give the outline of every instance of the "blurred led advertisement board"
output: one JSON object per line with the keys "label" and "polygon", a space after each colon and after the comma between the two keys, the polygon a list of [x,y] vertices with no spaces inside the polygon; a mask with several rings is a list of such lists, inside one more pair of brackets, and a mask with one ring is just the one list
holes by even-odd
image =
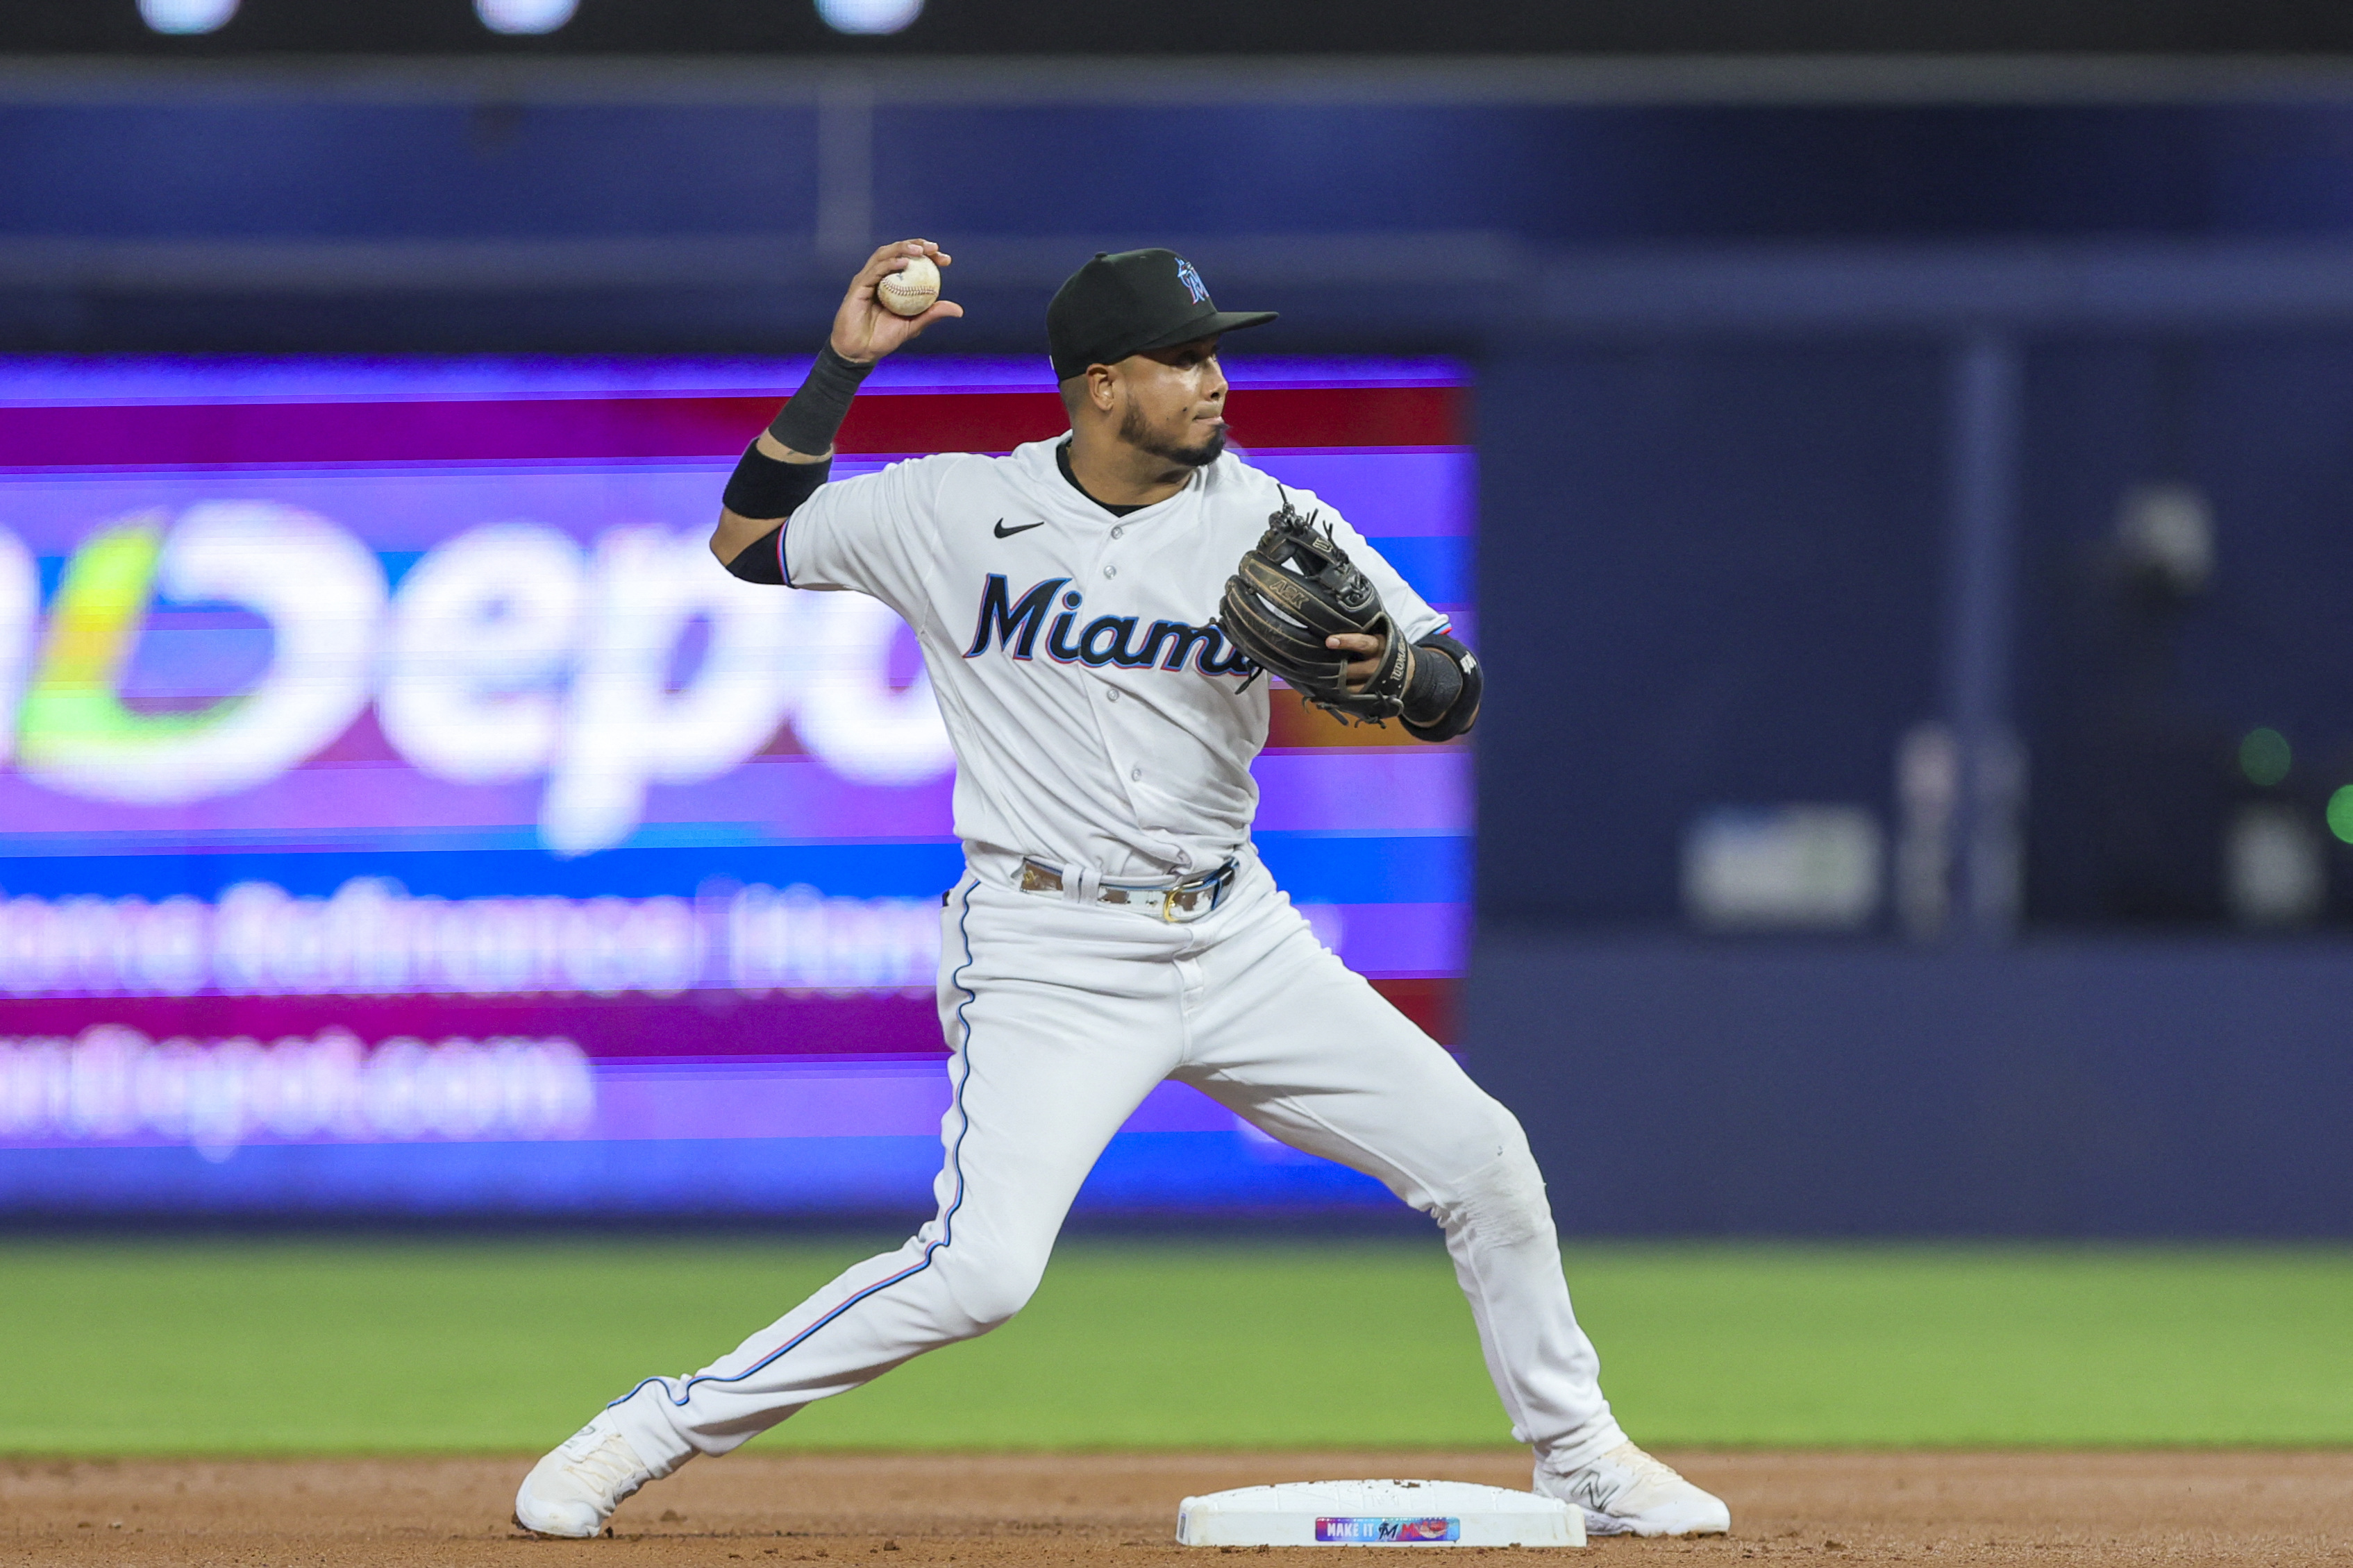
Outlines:
{"label": "blurred led advertisement board", "polygon": [[[740,584],[713,563],[704,543],[725,471],[802,371],[799,363],[246,363],[0,361],[0,1213],[819,1214],[923,1209],[947,1091],[934,990],[941,894],[961,872],[949,812],[954,763],[910,635],[873,600]],[[1260,851],[1334,946],[1443,1039],[1465,944],[1471,755],[1329,721],[1281,691],[1261,778]],[[1472,478],[1459,368],[1442,362],[1237,361],[1231,423],[1251,459],[1338,507],[1469,634]],[[1276,1147],[1190,1089],[1164,1086],[1113,1143],[1082,1206],[1188,1209],[1386,1202],[1369,1181]],[[1066,427],[1042,363],[908,359],[877,372],[843,433],[839,473],[937,449],[999,451]]]}

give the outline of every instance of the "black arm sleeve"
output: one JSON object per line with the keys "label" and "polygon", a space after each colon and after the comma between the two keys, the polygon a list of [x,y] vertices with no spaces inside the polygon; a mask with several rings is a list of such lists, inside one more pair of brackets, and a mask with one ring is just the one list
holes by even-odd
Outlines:
{"label": "black arm sleeve", "polygon": [[826,479],[831,447],[860,384],[873,367],[844,360],[828,345],[821,350],[803,383],[773,420],[768,434],[795,453],[826,460],[812,464],[792,464],[759,454],[756,441],[747,449],[730,481],[723,504],[739,515],[758,520],[786,515]]}
{"label": "black arm sleeve", "polygon": [[818,489],[829,476],[831,458],[813,463],[794,463],[769,458],[758,450],[756,440],[744,451],[723,494],[723,506],[739,516],[760,521],[787,517]]}
{"label": "black arm sleeve", "polygon": [[782,557],[785,524],[781,523],[763,535],[727,563],[727,570],[734,576],[744,581],[764,585],[787,585]]}
{"label": "black arm sleeve", "polygon": [[1467,646],[1440,632],[1419,640],[1415,672],[1403,697],[1402,725],[1417,739],[1432,742],[1451,740],[1469,731],[1475,721],[1483,689],[1483,671]]}
{"label": "black arm sleeve", "polygon": [[828,455],[858,389],[874,365],[847,361],[828,344],[821,349],[802,384],[771,424],[769,435],[795,452],[813,457]]}

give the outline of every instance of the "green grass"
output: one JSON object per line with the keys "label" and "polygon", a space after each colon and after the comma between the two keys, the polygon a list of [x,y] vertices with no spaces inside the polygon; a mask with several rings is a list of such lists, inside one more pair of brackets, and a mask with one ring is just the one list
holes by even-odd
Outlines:
{"label": "green grass", "polygon": [[[2316,1248],[2106,1249],[1577,1246],[1568,1259],[1580,1311],[1604,1352],[1605,1383],[1631,1433],[1657,1445],[2089,1446],[2353,1444],[2353,1250]],[[868,1249],[860,1243],[696,1241],[668,1243],[0,1243],[0,1453],[536,1450],[646,1372],[684,1372],[712,1358]],[[867,1389],[818,1406],[760,1441],[783,1447],[999,1448],[1507,1445],[1451,1268],[1433,1238],[1428,1245],[1065,1245],[1029,1312],[992,1337],[914,1362]]]}

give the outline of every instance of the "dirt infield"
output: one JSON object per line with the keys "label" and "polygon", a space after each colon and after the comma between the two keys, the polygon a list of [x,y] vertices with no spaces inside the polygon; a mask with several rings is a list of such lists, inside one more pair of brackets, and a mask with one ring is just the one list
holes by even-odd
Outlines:
{"label": "dirt infield", "polygon": [[[1025,1564],[1126,1568],[1202,1561],[1231,1551],[1177,1548],[1170,1537],[1182,1495],[1273,1480],[1396,1475],[1526,1485],[1525,1462],[1498,1454],[1361,1453],[1345,1455],[1059,1456],[919,1458],[746,1456],[696,1465],[623,1507],[614,1540],[575,1543],[531,1541],[507,1523],[510,1497],[527,1459],[0,1461],[0,1563],[35,1564],[417,1565],[527,1564],[533,1568],[866,1563],[879,1568]],[[1710,1542],[1599,1542],[1585,1560],[1611,1564],[1757,1560],[1977,1564],[2353,1563],[2353,1453],[2223,1454],[1671,1454],[1671,1458],[1732,1502],[1736,1534]],[[1558,1552],[1481,1550],[1485,1561],[1560,1561]],[[1332,1548],[1242,1554],[1328,1563]]]}

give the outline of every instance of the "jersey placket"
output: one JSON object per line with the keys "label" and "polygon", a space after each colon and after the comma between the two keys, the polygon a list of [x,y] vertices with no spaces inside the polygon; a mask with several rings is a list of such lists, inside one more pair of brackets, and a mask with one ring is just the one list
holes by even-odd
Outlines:
{"label": "jersey placket", "polygon": [[[1141,827],[1145,816],[1134,787],[1146,778],[1141,749],[1135,742],[1132,700],[1124,712],[1120,708],[1124,697],[1115,679],[1119,667],[1114,664],[1087,670],[1086,677],[1098,695],[1097,727],[1115,776],[1119,778],[1133,819]],[[1107,613],[1119,596],[1121,557],[1128,553],[1121,549],[1129,531],[1130,522],[1121,520],[1103,533],[1089,567],[1090,579],[1105,601]]]}

